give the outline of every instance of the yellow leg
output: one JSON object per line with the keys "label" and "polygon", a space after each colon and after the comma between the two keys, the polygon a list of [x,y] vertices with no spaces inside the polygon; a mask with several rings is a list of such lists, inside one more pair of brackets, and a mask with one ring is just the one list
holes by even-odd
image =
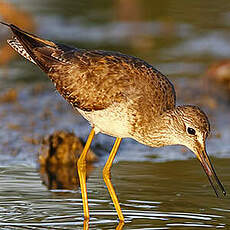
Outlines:
{"label": "yellow leg", "polygon": [[88,199],[87,196],[86,179],[86,158],[88,150],[93,139],[95,134],[94,128],[93,128],[90,133],[84,148],[78,161],[77,165],[78,169],[78,173],[80,182],[81,191],[83,203],[84,215],[84,217],[87,221],[89,218]]}
{"label": "yellow leg", "polygon": [[89,228],[89,220],[84,220],[83,226],[83,230],[88,230]]}
{"label": "yellow leg", "polygon": [[124,225],[124,222],[122,221],[120,221],[115,230],[122,230]]}
{"label": "yellow leg", "polygon": [[108,159],[104,167],[103,172],[103,176],[104,180],[109,192],[113,202],[116,210],[118,214],[119,220],[123,222],[124,222],[124,217],[121,210],[114,188],[111,182],[111,172],[110,172],[113,161],[115,157],[121,141],[123,139],[121,138],[116,138],[116,140],[113,147]]}

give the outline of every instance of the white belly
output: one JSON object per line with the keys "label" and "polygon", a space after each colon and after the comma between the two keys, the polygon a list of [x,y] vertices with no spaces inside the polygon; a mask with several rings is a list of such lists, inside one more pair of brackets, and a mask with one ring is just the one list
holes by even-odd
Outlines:
{"label": "white belly", "polygon": [[116,106],[112,106],[106,109],[90,112],[86,112],[82,110],[78,109],[78,110],[84,118],[88,120],[95,129],[95,132],[98,133],[100,132],[111,136],[119,137],[123,138],[130,137],[129,130],[130,132],[130,125],[128,121],[128,116],[126,107],[122,106],[122,104],[117,104]]}

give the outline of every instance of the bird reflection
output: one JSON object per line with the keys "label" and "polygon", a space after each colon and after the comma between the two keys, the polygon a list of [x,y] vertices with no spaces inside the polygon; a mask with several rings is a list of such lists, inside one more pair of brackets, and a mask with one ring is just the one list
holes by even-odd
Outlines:
{"label": "bird reflection", "polygon": [[88,230],[89,228],[89,220],[84,220],[83,229],[84,230]]}
{"label": "bird reflection", "polygon": [[[72,133],[67,132],[63,131],[56,131],[56,132],[45,138],[42,143],[41,152],[39,156],[40,172],[43,183],[51,190],[77,190],[79,187],[79,179],[77,169],[77,161],[83,149],[83,144],[81,140]],[[87,155],[86,175],[88,176],[94,168],[92,163],[98,160],[96,156],[90,149]]]}
{"label": "bird reflection", "polygon": [[[123,221],[119,221],[118,225],[116,226],[115,230],[122,230],[124,226],[124,222]],[[83,230],[88,230],[89,228],[89,220],[84,220],[83,226]]]}
{"label": "bird reflection", "polygon": [[124,222],[120,221],[116,228],[116,230],[122,230],[124,225]]}

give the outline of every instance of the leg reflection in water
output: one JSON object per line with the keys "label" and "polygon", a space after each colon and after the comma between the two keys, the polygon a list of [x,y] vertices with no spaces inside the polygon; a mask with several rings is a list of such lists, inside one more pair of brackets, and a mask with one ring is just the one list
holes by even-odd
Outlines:
{"label": "leg reflection in water", "polygon": [[[123,221],[119,221],[118,225],[116,226],[115,230],[122,230],[124,226],[125,223]],[[83,230],[88,230],[89,228],[89,218],[87,221],[85,218],[83,225]]]}

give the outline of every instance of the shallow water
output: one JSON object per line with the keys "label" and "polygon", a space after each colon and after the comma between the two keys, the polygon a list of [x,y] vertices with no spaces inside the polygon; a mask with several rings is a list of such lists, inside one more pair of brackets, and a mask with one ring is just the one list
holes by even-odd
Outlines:
{"label": "shallow water", "polygon": [[[169,76],[176,87],[179,103],[199,104],[207,113],[211,121],[212,134],[207,147],[219,176],[228,191],[230,191],[229,167],[230,163],[230,124],[229,119],[230,115],[229,98],[218,90],[222,97],[206,94],[200,80],[208,65],[217,60],[229,57],[230,50],[229,35],[230,2],[226,0],[216,1],[172,1],[168,0],[158,1],[108,1],[104,0],[86,1],[63,1],[58,0],[46,1],[14,0],[6,2],[13,4],[16,9],[27,12],[27,20],[34,21],[36,33],[46,38],[79,47],[114,50],[141,57]],[[86,121],[74,112],[55,91],[46,76],[39,71],[36,66],[12,55],[8,65],[0,68],[0,188],[0,229],[83,229],[83,222],[81,196],[79,191],[53,190],[49,191],[42,182],[37,165],[37,156],[42,138],[46,135],[62,129],[73,131],[85,140],[90,129]],[[112,170],[112,178],[126,221],[124,229],[228,229],[230,225],[230,208],[229,196],[222,199],[217,199],[197,160],[191,159],[194,154],[181,147],[168,147],[157,149],[147,147],[130,140],[123,140]],[[97,135],[91,147],[99,157],[99,161],[89,173],[88,184],[90,215],[89,229],[118,229],[117,217],[102,178],[102,169],[113,143],[113,138],[103,135]],[[4,94],[13,88],[17,94],[15,99],[2,99]],[[0,46],[3,47],[7,32],[6,28],[0,27]]]}
{"label": "shallow water", "polygon": [[[229,208],[230,202],[229,198],[217,199],[214,194],[195,159],[185,161],[177,161],[161,163],[141,162],[134,162],[122,161],[118,164],[114,164],[112,171],[112,179],[119,197],[122,209],[126,220],[125,229],[176,229],[180,229],[225,228],[230,225],[230,212]],[[23,165],[1,167],[0,181],[1,185],[0,192],[1,197],[0,222],[1,229],[42,229],[46,228],[55,229],[83,229],[82,204],[80,195],[78,191],[66,192],[58,190],[54,191],[48,191],[41,183],[40,176],[35,168]],[[88,182],[89,205],[91,217],[89,224],[90,229],[115,229],[117,225],[117,216],[105,187],[101,174],[102,168],[97,166],[91,173]],[[229,179],[229,160],[215,159],[215,163],[222,170],[218,170],[221,175],[221,179],[226,182],[226,188],[230,188]]]}

